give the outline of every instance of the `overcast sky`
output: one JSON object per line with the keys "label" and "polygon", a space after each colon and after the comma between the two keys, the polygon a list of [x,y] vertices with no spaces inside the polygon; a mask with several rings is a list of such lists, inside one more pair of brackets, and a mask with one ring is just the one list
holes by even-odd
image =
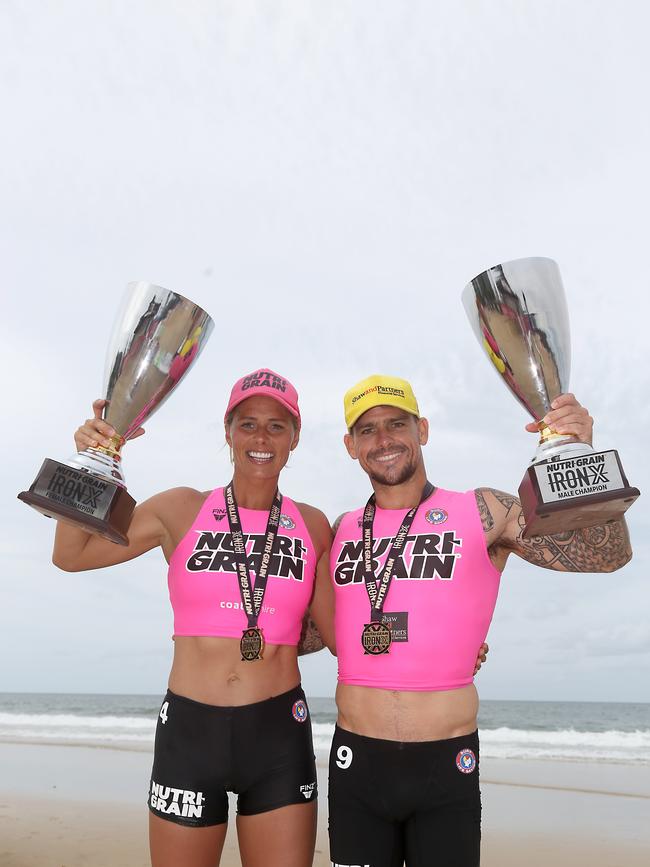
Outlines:
{"label": "overcast sky", "polygon": [[[263,365],[292,378],[300,393],[304,421],[302,441],[282,479],[283,492],[321,507],[331,519],[366,500],[368,481],[343,450],[342,393],[372,371],[409,377],[433,429],[425,460],[433,483],[461,490],[484,484],[515,492],[535,447],[524,412],[495,376],[469,328],[459,297],[466,281],[491,264],[524,256],[551,256],[560,264],[567,293],[573,343],[571,388],[596,418],[595,445],[618,449],[630,482],[646,493],[628,515],[636,557],[614,575],[559,575],[510,560],[490,634],[491,656],[478,681],[483,697],[521,699],[649,700],[650,636],[647,431],[649,426],[647,204],[650,197],[647,33],[650,15],[644,2],[493,0],[489,2],[251,2],[58,2],[0,3],[0,198],[3,481],[0,511],[3,572],[0,582],[0,691],[163,692],[170,665],[172,620],[163,557],[158,551],[119,567],[83,574],[61,573],[49,563],[54,524],[14,499],[33,479],[44,457],[65,459],[73,450],[72,433],[101,392],[105,349],[120,298],[128,281],[142,278],[178,291],[204,306],[217,322],[215,332],[189,377],[123,454],[129,492],[138,500],[179,483],[205,489],[226,483],[230,470],[220,420],[232,380]],[[323,653],[304,662],[304,681],[309,694],[333,694],[336,662]]]}

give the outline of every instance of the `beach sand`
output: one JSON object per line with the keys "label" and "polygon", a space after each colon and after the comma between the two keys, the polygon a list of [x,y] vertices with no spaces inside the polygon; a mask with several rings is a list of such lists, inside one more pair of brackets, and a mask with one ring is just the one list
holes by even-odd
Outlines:
{"label": "beach sand", "polygon": [[[148,865],[146,796],[151,757],[149,753],[120,750],[44,745],[0,744],[0,867],[144,867]],[[549,867],[646,867],[650,862],[650,766],[484,759],[482,764],[483,820],[483,867]],[[326,819],[326,767],[319,763],[320,813],[315,867],[329,867]],[[223,867],[239,865],[234,820],[229,830],[222,863]]]}

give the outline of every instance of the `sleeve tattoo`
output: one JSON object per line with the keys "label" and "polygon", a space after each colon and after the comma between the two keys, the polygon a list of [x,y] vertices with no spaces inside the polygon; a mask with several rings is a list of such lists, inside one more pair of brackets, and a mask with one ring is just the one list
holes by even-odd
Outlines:
{"label": "sleeve tattoo", "polygon": [[[517,497],[492,489],[486,489],[505,510],[508,523],[517,527],[515,538],[500,542],[532,564],[559,571],[582,572],[609,572],[621,567],[630,560],[632,552],[628,533],[624,520],[620,520],[600,526],[571,530],[557,534],[524,538],[524,518],[520,502]],[[494,519],[481,490],[476,490],[476,496],[483,527],[486,532],[494,526]]]}

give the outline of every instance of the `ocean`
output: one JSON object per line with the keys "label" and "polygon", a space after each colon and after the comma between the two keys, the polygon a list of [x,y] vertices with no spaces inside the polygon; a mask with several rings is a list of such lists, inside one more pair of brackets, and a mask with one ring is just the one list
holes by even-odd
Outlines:
{"label": "ocean", "polygon": [[[481,756],[492,758],[514,758],[593,761],[619,763],[650,764],[650,704],[588,702],[510,701],[482,700],[480,710]],[[150,751],[162,696],[144,695],[123,695],[0,693],[0,741],[11,743],[47,743]],[[315,748],[320,757],[328,753],[336,717],[333,698],[309,697]]]}

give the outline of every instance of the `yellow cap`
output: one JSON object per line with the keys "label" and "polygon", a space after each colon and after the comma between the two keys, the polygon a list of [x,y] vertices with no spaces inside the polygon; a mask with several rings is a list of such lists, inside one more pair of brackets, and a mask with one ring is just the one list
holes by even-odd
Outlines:
{"label": "yellow cap", "polygon": [[344,408],[346,425],[349,431],[359,418],[368,410],[376,406],[387,405],[398,407],[409,413],[419,417],[419,408],[411,386],[406,380],[394,377],[375,374],[364,379],[347,391],[344,397]]}

